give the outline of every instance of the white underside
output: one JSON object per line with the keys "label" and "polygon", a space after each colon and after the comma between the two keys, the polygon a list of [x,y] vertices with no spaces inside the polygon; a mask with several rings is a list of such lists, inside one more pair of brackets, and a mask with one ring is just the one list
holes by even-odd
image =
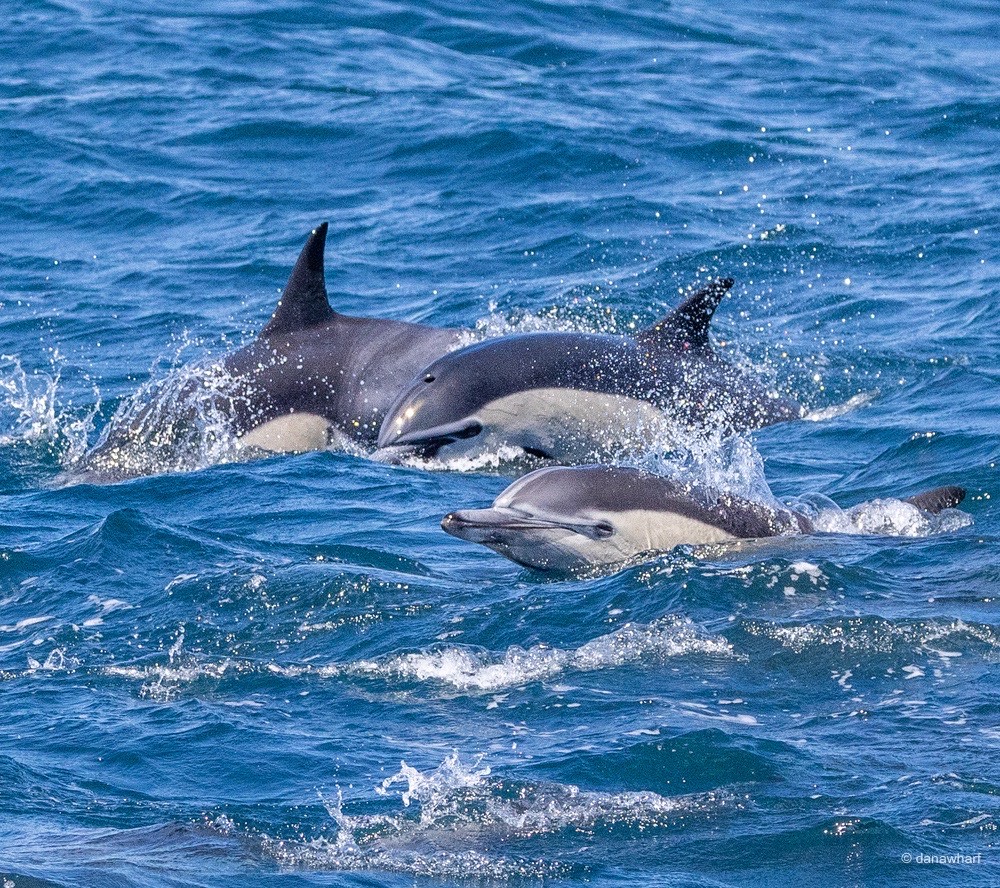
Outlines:
{"label": "white underside", "polygon": [[299,453],[324,449],[329,446],[331,437],[331,426],[328,420],[318,415],[307,413],[295,413],[278,417],[251,430],[240,437],[238,443],[241,448],[250,448],[277,453]]}
{"label": "white underside", "polygon": [[619,545],[627,549],[629,556],[651,551],[666,551],[680,545],[701,545],[721,543],[738,539],[734,535],[717,526],[672,512],[659,512],[647,510],[630,510],[609,515],[617,530],[616,537],[620,537]]}
{"label": "white underside", "polygon": [[670,425],[667,416],[649,402],[628,397],[564,388],[543,388],[523,391],[488,403],[473,417],[483,425],[483,432],[474,438],[455,442],[442,449],[441,456],[469,456],[485,452],[495,452],[507,444],[539,450],[558,460],[568,462],[586,462],[620,450],[647,450],[653,443],[670,437]]}

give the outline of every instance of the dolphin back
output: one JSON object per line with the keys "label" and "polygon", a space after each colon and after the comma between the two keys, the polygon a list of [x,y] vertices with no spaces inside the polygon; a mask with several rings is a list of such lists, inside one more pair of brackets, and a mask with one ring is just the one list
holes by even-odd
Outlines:
{"label": "dolphin back", "polygon": [[966,497],[966,490],[962,487],[951,485],[936,488],[904,499],[903,501],[911,504],[924,511],[937,514],[945,509],[957,507]]}
{"label": "dolphin back", "polygon": [[700,289],[690,296],[678,307],[649,327],[636,334],[635,338],[648,347],[666,343],[673,345],[683,342],[700,347],[706,347],[709,343],[709,329],[712,318],[721,300],[735,282],[732,278],[719,279]]}
{"label": "dolphin back", "polygon": [[287,282],[281,298],[272,317],[260,334],[264,338],[322,324],[330,320],[335,314],[329,303],[325,285],[324,262],[325,245],[328,226],[326,221],[312,231],[300,254]]}

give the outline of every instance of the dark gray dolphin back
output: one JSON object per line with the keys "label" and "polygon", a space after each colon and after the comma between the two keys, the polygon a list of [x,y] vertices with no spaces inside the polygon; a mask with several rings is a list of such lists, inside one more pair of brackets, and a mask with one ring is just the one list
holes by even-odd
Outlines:
{"label": "dark gray dolphin back", "polygon": [[324,222],[310,233],[287,282],[281,298],[272,317],[261,333],[261,337],[283,334],[330,321],[335,314],[330,305],[325,285],[324,256],[328,223]]}
{"label": "dark gray dolphin back", "polygon": [[706,348],[709,344],[709,329],[712,318],[725,293],[729,291],[734,283],[733,277],[716,280],[693,294],[679,306],[657,322],[637,334],[635,338],[648,346],[655,346],[665,342],[676,343],[687,343],[691,346]]}
{"label": "dark gray dolphin back", "polygon": [[635,379],[644,376],[643,352],[635,342],[624,337],[567,333],[527,333],[480,342],[443,356],[426,367],[422,375],[403,391],[390,413],[404,402],[420,409],[423,426],[443,425],[458,416],[469,415],[491,403],[513,394],[534,389],[552,388],[583,389],[631,396]]}
{"label": "dark gray dolphin back", "polygon": [[945,509],[957,507],[965,498],[966,494],[965,489],[958,486],[943,486],[920,494],[905,498],[903,501],[911,504],[922,510],[935,514],[939,513]]}
{"label": "dark gray dolphin back", "polygon": [[322,417],[359,444],[374,444],[386,411],[401,390],[428,363],[456,346],[463,332],[380,318],[354,317],[337,313],[330,306],[325,285],[324,256],[328,224],[324,222],[311,232],[295,264],[273,315],[254,342],[226,358],[224,365],[235,381],[236,397],[232,406],[234,431],[239,434],[281,415],[309,413]]}
{"label": "dark gray dolphin back", "polygon": [[661,409],[671,408],[677,418],[695,426],[708,419],[738,431],[755,429],[801,417],[804,411],[795,401],[772,394],[760,378],[728,361],[713,349],[709,337],[711,321],[722,299],[735,283],[731,277],[716,280],[692,294],[679,306],[654,324],[636,334],[635,339],[647,350],[647,364],[656,369],[656,377],[661,387]]}
{"label": "dark gray dolphin back", "polygon": [[729,430],[744,431],[802,416],[802,408],[792,401],[772,396],[760,379],[725,360],[712,347],[707,333],[715,309],[733,282],[725,278],[700,289],[664,318],[634,336],[558,332],[519,334],[478,343],[446,355],[433,363],[399,397],[388,412],[389,419],[380,436],[380,447],[407,435],[406,429],[444,429],[507,397],[538,389],[573,389],[649,402],[685,425],[718,424]]}
{"label": "dark gray dolphin back", "polygon": [[[329,428],[362,445],[373,445],[386,410],[401,390],[428,363],[456,346],[464,332],[378,318],[358,318],[339,314],[330,307],[325,284],[324,255],[328,225],[324,222],[312,231],[301,250],[272,317],[255,340],[217,362],[194,365],[164,381],[145,402],[130,404],[106,429],[101,441],[81,460],[80,469],[113,480],[172,469],[180,471],[201,459],[209,436],[217,436],[221,425],[236,440],[276,419],[307,414],[328,421]],[[296,446],[315,446],[315,438],[299,438]],[[280,445],[282,433],[271,429],[272,441]],[[252,446],[270,449],[256,440]]]}

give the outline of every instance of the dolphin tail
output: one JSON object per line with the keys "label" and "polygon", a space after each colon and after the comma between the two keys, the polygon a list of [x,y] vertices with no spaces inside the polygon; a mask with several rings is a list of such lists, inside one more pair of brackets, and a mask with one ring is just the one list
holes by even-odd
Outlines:
{"label": "dolphin tail", "polygon": [[936,514],[947,508],[953,508],[959,505],[964,499],[966,495],[966,490],[958,486],[943,486],[904,499],[903,501],[911,504],[924,511]]}
{"label": "dolphin tail", "polygon": [[329,303],[324,279],[324,254],[328,223],[324,222],[312,231],[303,248],[293,269],[273,315],[260,334],[264,337],[280,334],[285,334],[330,320],[335,314]]}

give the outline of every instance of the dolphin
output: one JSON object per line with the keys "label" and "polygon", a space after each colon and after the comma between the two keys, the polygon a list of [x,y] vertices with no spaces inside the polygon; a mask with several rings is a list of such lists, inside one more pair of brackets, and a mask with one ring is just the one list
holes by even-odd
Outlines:
{"label": "dolphin", "polygon": [[99,443],[82,459],[84,473],[122,478],[189,467],[192,451],[205,446],[205,425],[209,426],[210,437],[224,438],[241,449],[269,452],[299,452],[325,448],[336,442],[372,447],[386,411],[404,385],[432,360],[468,341],[467,332],[379,318],[353,317],[335,312],[328,301],[324,273],[324,252],[328,225],[325,221],[309,234],[271,318],[253,342],[218,362],[191,368],[157,388],[147,402],[133,402],[114,419]]}
{"label": "dolphin", "polygon": [[803,416],[801,405],[768,392],[763,382],[721,357],[709,341],[709,323],[720,301],[734,281],[721,278],[700,289],[657,323],[631,336],[556,332],[520,334],[480,342],[440,357],[421,372],[390,407],[378,436],[378,446],[400,454],[468,456],[497,452],[510,445],[530,455],[567,463],[602,461],[627,445],[630,436],[652,433],[666,421],[692,427],[720,427],[730,431],[745,431]]}
{"label": "dolphin", "polygon": [[[455,511],[444,517],[441,527],[451,535],[486,546],[521,565],[539,570],[573,571],[588,567],[622,563],[646,554],[667,551],[679,545],[701,545],[812,532],[816,529],[809,517],[790,508],[751,501],[738,496],[680,482],[633,468],[598,465],[568,467],[554,466],[538,469],[518,479],[500,494],[490,508]],[[963,488],[948,485],[902,500],[932,515],[957,505],[966,497]]]}

